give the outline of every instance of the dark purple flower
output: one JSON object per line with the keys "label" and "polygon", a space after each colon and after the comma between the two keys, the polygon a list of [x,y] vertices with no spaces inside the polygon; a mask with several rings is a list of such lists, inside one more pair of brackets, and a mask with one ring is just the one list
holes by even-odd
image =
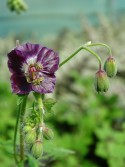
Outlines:
{"label": "dark purple flower", "polygon": [[57,70],[59,66],[59,57],[57,53],[52,50],[42,46],[40,44],[36,44],[26,43],[27,44],[20,45],[18,46],[9,53],[8,54],[8,65],[9,69],[12,74],[11,78],[11,82],[13,93],[20,94],[26,94],[32,91],[38,92],[42,94],[49,93],[53,92],[56,81],[56,78],[54,74]]}

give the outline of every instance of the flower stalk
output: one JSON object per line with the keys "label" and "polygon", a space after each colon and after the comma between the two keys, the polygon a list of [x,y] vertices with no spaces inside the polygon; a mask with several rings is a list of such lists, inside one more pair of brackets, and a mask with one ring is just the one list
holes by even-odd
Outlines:
{"label": "flower stalk", "polygon": [[38,104],[39,116],[40,120],[40,124],[43,124],[43,112],[44,114],[43,109],[43,105],[42,98],[41,94],[34,92],[34,95]]}
{"label": "flower stalk", "polygon": [[17,145],[16,147],[16,141],[18,129],[18,127],[20,116],[20,107],[19,105],[18,112],[16,122],[14,134],[14,144],[13,142],[14,146],[13,144],[14,154],[14,158],[17,165],[19,161],[18,162],[16,149]]}
{"label": "flower stalk", "polygon": [[60,67],[66,63],[71,59],[84,48],[82,46],[78,49],[66,59],[61,63],[59,64],[59,68]]}
{"label": "flower stalk", "polygon": [[103,46],[107,48],[109,52],[110,55],[112,55],[112,52],[109,46],[103,43],[99,43],[91,44],[91,43],[86,46],[88,47],[99,46]]}
{"label": "flower stalk", "polygon": [[18,166],[19,162],[19,161],[17,157],[16,147],[16,143],[18,128],[19,122],[20,120],[20,160],[23,164],[24,162],[24,139],[22,127],[24,120],[24,116],[26,107],[27,97],[29,95],[25,95],[21,96],[23,97],[21,102],[18,107],[18,112],[17,116],[15,129],[14,136],[14,146],[13,144],[14,148],[14,155],[15,161]]}
{"label": "flower stalk", "polygon": [[[60,67],[66,63],[76,55],[78,54],[76,53],[79,53],[82,49],[87,51],[91,53],[92,55],[96,57],[99,63],[99,66],[102,66],[102,62],[100,57],[97,55],[99,54],[97,54],[90,49],[89,50],[88,46],[92,46],[91,42],[87,42],[87,43],[79,48],[72,54],[66,59],[61,63],[59,64],[59,68]],[[95,46],[96,46],[96,45],[95,44]],[[107,45],[106,44],[106,46],[107,46]]]}
{"label": "flower stalk", "polygon": [[22,103],[20,103],[20,160],[23,164],[24,162],[24,135],[23,130],[24,116],[26,108],[27,96],[29,95],[24,95],[25,97],[23,99]]}
{"label": "flower stalk", "polygon": [[99,54],[97,54],[88,48],[87,47],[83,47],[83,49],[89,52],[96,57],[99,63],[99,68],[101,68],[102,64],[101,58],[97,55]]}

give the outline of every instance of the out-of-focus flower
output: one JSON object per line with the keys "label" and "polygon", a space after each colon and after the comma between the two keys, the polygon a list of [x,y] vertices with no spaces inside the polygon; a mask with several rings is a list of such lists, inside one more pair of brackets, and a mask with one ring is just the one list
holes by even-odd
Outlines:
{"label": "out-of-focus flower", "polygon": [[8,54],[8,66],[11,73],[12,73],[11,80],[12,89],[13,93],[20,94],[27,94],[31,91],[34,91],[42,94],[49,93],[53,92],[56,81],[55,73],[57,70],[59,66],[59,58],[58,53],[57,53],[50,49],[46,47],[41,46],[40,44],[36,44],[26,43],[27,44],[20,45],[18,46],[9,53]]}
{"label": "out-of-focus flower", "polygon": [[22,0],[8,0],[7,3],[8,8],[12,11],[14,11],[19,14],[23,11],[26,11],[27,9],[28,8],[26,3]]}
{"label": "out-of-focus flower", "polygon": [[110,56],[110,58],[109,56],[105,62],[104,66],[104,70],[105,70],[109,78],[110,77],[114,77],[117,73],[117,67],[116,62],[114,58]]}
{"label": "out-of-focus flower", "polygon": [[102,70],[100,70],[96,72],[95,79],[95,88],[98,93],[100,92],[104,92],[108,91],[109,87],[109,82],[106,72]]}

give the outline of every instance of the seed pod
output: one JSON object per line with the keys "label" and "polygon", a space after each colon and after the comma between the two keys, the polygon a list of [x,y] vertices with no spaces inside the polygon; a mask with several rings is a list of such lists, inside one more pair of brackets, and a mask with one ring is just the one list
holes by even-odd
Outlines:
{"label": "seed pod", "polygon": [[37,140],[33,145],[31,150],[32,154],[35,158],[38,158],[42,156],[43,152],[43,145],[41,141],[39,140]]}
{"label": "seed pod", "polygon": [[33,129],[25,135],[25,142],[28,144],[33,144],[35,142],[36,138],[36,129],[35,128]]}
{"label": "seed pod", "polygon": [[109,82],[106,72],[102,70],[101,70],[97,71],[97,72],[95,76],[95,88],[98,93],[100,92],[104,92],[108,91],[109,87]]}
{"label": "seed pod", "polygon": [[50,140],[54,138],[54,134],[52,130],[53,129],[51,129],[47,127],[43,127],[42,133],[43,131],[43,136],[46,140]]}
{"label": "seed pod", "polygon": [[117,67],[115,59],[112,57],[108,57],[110,58],[106,58],[108,59],[106,60],[104,65],[104,69],[106,72],[108,77],[114,77],[117,73]]}

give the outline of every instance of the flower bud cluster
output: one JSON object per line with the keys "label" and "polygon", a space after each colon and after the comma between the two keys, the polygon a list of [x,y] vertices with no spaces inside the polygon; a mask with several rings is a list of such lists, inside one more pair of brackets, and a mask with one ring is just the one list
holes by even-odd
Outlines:
{"label": "flower bud cluster", "polygon": [[29,125],[26,124],[23,128],[23,130],[25,137],[25,142],[27,146],[27,147],[35,158],[38,158],[42,156],[43,152],[43,148],[42,137],[39,131],[38,130],[37,126],[32,127],[29,123]]}
{"label": "flower bud cluster", "polygon": [[7,4],[9,9],[12,11],[15,11],[17,13],[21,13],[19,12],[26,11],[27,10],[27,6],[23,0],[8,0]]}
{"label": "flower bud cluster", "polygon": [[109,56],[105,62],[104,65],[104,70],[101,69],[101,68],[96,72],[95,79],[95,88],[98,93],[103,92],[107,92],[109,88],[109,82],[108,77],[112,78],[113,77],[117,74],[117,67],[115,59],[111,56]]}
{"label": "flower bud cluster", "polygon": [[41,125],[38,125],[33,127],[33,126],[29,124],[25,124],[23,128],[23,130],[25,137],[25,142],[27,146],[31,152],[34,157],[36,158],[40,158],[42,156],[43,152],[43,138],[47,140],[50,140],[54,138],[54,134],[52,130],[53,129],[51,129],[47,127],[46,126],[45,124]]}

